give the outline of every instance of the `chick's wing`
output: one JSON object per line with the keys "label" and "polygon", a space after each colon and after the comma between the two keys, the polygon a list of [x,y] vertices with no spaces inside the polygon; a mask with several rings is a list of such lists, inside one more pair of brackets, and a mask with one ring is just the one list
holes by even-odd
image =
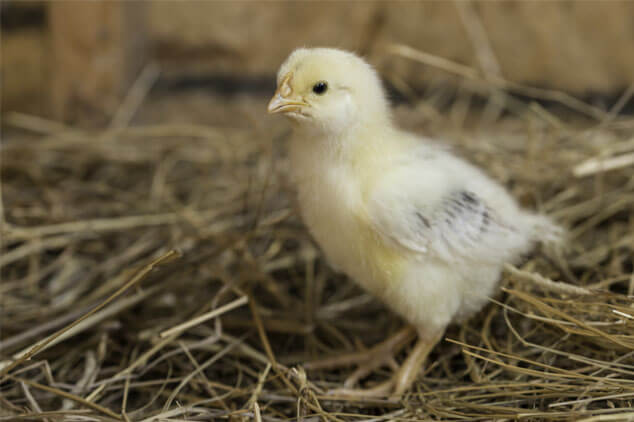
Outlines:
{"label": "chick's wing", "polygon": [[492,206],[483,194],[478,193],[478,185],[483,184],[481,191],[489,193],[486,185],[489,181],[475,173],[464,177],[459,173],[463,170],[453,168],[452,163],[441,160],[425,162],[409,162],[389,172],[377,186],[370,198],[368,208],[372,225],[383,237],[413,252],[437,257],[453,263],[457,258],[497,263],[511,258],[524,248],[526,237],[514,224],[514,218],[520,218],[520,214],[509,213],[507,208],[505,216]]}

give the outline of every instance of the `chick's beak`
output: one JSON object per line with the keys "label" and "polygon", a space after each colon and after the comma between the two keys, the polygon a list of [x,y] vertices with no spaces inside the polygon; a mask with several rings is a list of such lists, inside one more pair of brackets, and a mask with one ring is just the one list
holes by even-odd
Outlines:
{"label": "chick's beak", "polygon": [[302,100],[293,99],[293,91],[290,83],[292,75],[288,73],[282,81],[269,103],[267,109],[269,114],[278,113],[284,113],[300,111],[302,107],[309,105]]}

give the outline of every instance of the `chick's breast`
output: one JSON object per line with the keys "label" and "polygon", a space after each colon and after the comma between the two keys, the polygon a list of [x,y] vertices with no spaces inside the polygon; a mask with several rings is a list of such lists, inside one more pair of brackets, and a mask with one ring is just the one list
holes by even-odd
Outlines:
{"label": "chick's breast", "polygon": [[[398,281],[404,272],[408,254],[386,241],[373,227],[367,214],[362,185],[364,179],[355,174],[352,167],[331,161],[325,167],[322,160],[311,160],[303,166],[300,158],[294,158],[294,176],[302,218],[333,268],[346,274],[371,293],[382,299],[388,284]],[[305,154],[313,158],[315,154]]]}

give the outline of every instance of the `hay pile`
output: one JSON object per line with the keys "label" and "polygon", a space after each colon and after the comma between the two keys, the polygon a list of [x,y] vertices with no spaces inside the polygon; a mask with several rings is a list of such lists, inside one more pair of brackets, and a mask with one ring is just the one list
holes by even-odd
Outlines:
{"label": "hay pile", "polygon": [[[415,97],[414,104],[400,106],[395,113],[402,126],[430,136],[442,136],[458,151],[507,185],[524,205],[546,211],[570,229],[569,249],[559,256],[538,251],[520,268],[508,267],[502,282],[503,292],[470,323],[450,329],[412,391],[399,402],[329,396],[324,391],[339,386],[352,369],[303,371],[302,362],[370,347],[402,324],[376,301],[327,267],[297,217],[285,179],[287,123],[264,117],[265,98],[224,98],[188,93],[154,94],[144,103],[133,125],[97,131],[79,130],[34,117],[14,114],[5,116],[1,176],[2,272],[0,420],[154,421],[229,420],[379,421],[384,420],[622,420],[634,417],[634,263],[634,120],[620,112],[632,96],[630,91],[606,111],[555,95],[547,108],[531,100],[511,96],[492,83],[464,85],[460,92],[447,92],[440,84]],[[387,368],[363,381],[368,387],[390,375]]]}

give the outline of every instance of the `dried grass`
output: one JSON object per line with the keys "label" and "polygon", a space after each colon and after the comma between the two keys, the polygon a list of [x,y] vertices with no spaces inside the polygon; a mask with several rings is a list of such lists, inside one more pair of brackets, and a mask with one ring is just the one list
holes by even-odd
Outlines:
{"label": "dried grass", "polygon": [[[184,105],[177,99],[126,127],[148,86],[138,88],[109,130],[83,131],[31,116],[5,115],[0,189],[2,332],[0,339],[0,420],[167,421],[226,419],[362,421],[405,420],[634,420],[634,177],[631,155],[634,150],[634,120],[619,112],[631,99],[631,89],[610,111],[578,103],[559,93],[563,108],[510,96],[504,81],[471,72],[459,93],[432,86],[421,102],[396,110],[402,126],[433,136],[439,136],[510,188],[523,204],[550,213],[571,230],[567,251],[556,253],[537,252],[518,268],[507,266],[501,295],[467,324],[449,330],[411,392],[399,401],[328,396],[324,391],[339,386],[351,370],[303,370],[303,361],[364,349],[395,331],[402,324],[371,297],[328,269],[294,212],[284,177],[286,125],[263,118],[264,99],[248,100],[256,120],[221,126],[172,123]],[[385,378],[389,372],[379,371],[364,382],[366,386]],[[496,99],[483,108],[472,103],[483,96]],[[400,49],[413,59],[429,57]]]}

